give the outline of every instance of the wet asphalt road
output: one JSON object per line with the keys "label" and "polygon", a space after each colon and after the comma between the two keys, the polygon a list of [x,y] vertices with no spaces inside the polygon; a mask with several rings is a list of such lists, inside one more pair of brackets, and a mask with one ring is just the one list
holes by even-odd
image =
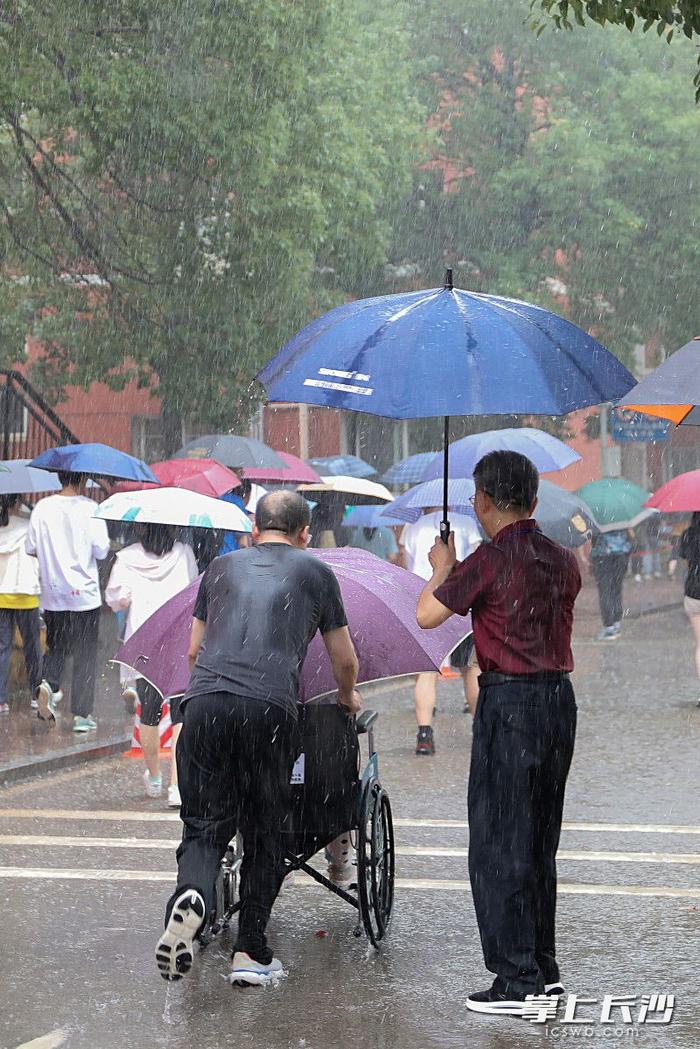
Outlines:
{"label": "wet asphalt road", "polygon": [[700,714],[688,625],[680,609],[629,623],[620,641],[606,646],[591,641],[583,624],[576,647],[579,733],[568,793],[560,858],[559,957],[567,989],[599,1001],[606,994],[676,994],[675,1016],[670,1026],[602,1027],[594,1021],[599,1004],[580,1007],[591,1023],[575,1030],[556,1021],[544,1027],[513,1019],[484,1019],[465,1011],[465,993],[487,986],[467,884],[466,774],[471,730],[455,683],[441,683],[436,731],[439,754],[432,760],[413,756],[412,693],[405,684],[382,691],[366,704],[382,711],[377,731],[382,778],[391,795],[397,820],[397,897],[390,939],[379,955],[354,936],[351,909],[316,887],[298,883],[279,899],[270,928],[271,940],[290,975],[278,988],[236,990],[226,985],[227,940],[216,942],[200,955],[190,978],[168,989],[154,968],[153,950],[174,867],[178,815],[142,796],[141,763],[117,757],[7,788],[0,793],[0,937],[4,960],[0,1047],[12,1049],[45,1035],[42,1049],[58,1045],[71,1049],[217,1049],[226,1045],[264,1049],[453,1049],[521,1049],[558,1042],[598,1046],[614,1044],[685,1049],[700,1046],[700,758]]}

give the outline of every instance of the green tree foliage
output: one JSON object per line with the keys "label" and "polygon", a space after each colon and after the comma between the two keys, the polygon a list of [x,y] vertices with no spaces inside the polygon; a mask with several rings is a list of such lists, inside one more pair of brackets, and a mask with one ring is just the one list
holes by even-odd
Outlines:
{"label": "green tree foliage", "polygon": [[[663,0],[655,2],[627,0],[556,0],[531,0],[531,9],[535,12],[543,11],[558,29],[573,29],[575,25],[584,26],[589,22],[604,26],[609,24],[623,26],[631,32],[640,24],[645,33],[654,28],[658,36],[664,36],[669,43],[678,32],[690,39],[700,36],[700,2],[696,0]],[[536,12],[532,24],[539,34],[546,26],[546,22]],[[700,102],[700,71],[695,73],[696,99]]]}
{"label": "green tree foliage", "polygon": [[107,378],[116,389],[133,377],[159,391],[169,420],[194,412],[209,425],[245,425],[251,403],[253,374],[300,322],[340,299],[364,271],[384,261],[389,231],[386,209],[410,184],[410,154],[422,125],[409,73],[405,4],[317,0],[312,4],[281,3],[277,0],[16,0],[0,10],[0,313],[4,360],[17,358],[27,326],[49,347],[40,367],[43,386],[57,394],[64,383]]}

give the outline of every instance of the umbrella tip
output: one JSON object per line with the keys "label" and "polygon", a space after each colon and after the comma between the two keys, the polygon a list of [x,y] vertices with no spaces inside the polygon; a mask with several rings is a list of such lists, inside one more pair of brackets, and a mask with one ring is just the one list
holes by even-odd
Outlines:
{"label": "umbrella tip", "polygon": [[452,268],[447,268],[445,274],[445,281],[444,285],[445,289],[452,290],[454,286],[453,283],[453,272]]}

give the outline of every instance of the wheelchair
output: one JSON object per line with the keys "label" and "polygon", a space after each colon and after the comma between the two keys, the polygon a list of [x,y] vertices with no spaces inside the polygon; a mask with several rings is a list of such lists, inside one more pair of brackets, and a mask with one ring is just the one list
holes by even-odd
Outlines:
{"label": "wheelchair", "polygon": [[[356,717],[349,717],[335,704],[311,703],[301,708],[299,721],[303,750],[292,777],[292,811],[286,825],[285,877],[299,870],[343,900],[358,912],[354,936],[365,935],[374,948],[379,948],[389,929],[394,899],[395,858],[394,833],[390,800],[379,779],[378,757],[375,749],[373,727],[379,713],[369,710]],[[220,866],[216,884],[216,912],[200,937],[204,946],[227,928],[241,905],[237,898],[238,874],[242,860],[240,839],[236,838],[228,846]],[[310,864],[309,860],[347,830],[355,840],[356,883],[349,889],[337,886]],[[368,755],[366,763],[360,772],[360,741],[361,736],[366,736]]]}

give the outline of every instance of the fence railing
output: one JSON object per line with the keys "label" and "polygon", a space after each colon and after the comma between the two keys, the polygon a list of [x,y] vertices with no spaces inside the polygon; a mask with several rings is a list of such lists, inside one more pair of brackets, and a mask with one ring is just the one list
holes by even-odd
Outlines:
{"label": "fence railing", "polygon": [[43,397],[19,371],[8,369],[0,369],[0,459],[32,459],[48,448],[73,443],[79,443],[79,439],[63,422],[59,416]]}

